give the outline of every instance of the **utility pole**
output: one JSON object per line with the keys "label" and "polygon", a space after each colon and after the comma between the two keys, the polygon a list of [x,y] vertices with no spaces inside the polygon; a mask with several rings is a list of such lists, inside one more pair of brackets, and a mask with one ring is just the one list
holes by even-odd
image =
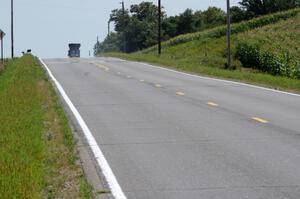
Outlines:
{"label": "utility pole", "polygon": [[14,4],[13,0],[11,0],[11,57],[14,58]]}
{"label": "utility pole", "polygon": [[1,59],[2,63],[4,59],[3,56],[3,34],[1,31]]}
{"label": "utility pole", "polygon": [[158,0],[158,53],[160,56],[161,52],[161,0]]}
{"label": "utility pole", "polygon": [[231,68],[232,61],[231,48],[231,23],[230,4],[230,0],[227,0],[227,59],[228,59],[227,63],[227,67],[230,68]]}
{"label": "utility pole", "polygon": [[124,0],[120,3],[122,4],[122,8],[123,20],[123,52],[126,53],[126,34],[125,27],[126,29],[125,20],[125,9]]}
{"label": "utility pole", "polygon": [[0,37],[1,43],[1,60],[3,63],[4,58],[3,60],[3,39],[5,34],[3,34],[5,33],[0,30],[0,35],[1,33]]}

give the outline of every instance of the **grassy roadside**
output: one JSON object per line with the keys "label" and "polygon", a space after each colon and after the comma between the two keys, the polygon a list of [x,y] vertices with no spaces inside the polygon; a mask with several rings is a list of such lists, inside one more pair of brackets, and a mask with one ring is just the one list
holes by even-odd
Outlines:
{"label": "grassy roadside", "polygon": [[7,62],[7,60],[4,60],[3,63],[0,59],[0,73],[4,70],[4,66]]}
{"label": "grassy roadside", "polygon": [[152,54],[134,53],[136,54],[111,53],[107,53],[99,56],[122,58],[123,59],[142,62],[146,62],[158,65],[164,67],[172,68],[173,69],[194,74],[202,75],[210,77],[215,77],[223,79],[232,80],[257,85],[290,92],[300,93],[300,80],[294,79],[290,79],[286,77],[274,76],[256,71],[242,68],[235,70],[228,70],[217,67],[210,67],[202,65],[200,66],[190,62],[189,60],[185,60],[183,59],[179,60],[173,57],[172,54],[168,54],[160,56]]}
{"label": "grassy roadside", "polygon": [[84,177],[82,169],[78,163],[74,148],[74,143],[72,133],[68,123],[68,119],[59,103],[59,100],[54,90],[45,73],[39,64],[38,60],[29,55],[23,57],[6,63],[5,69],[0,75],[0,180],[0,198],[93,198],[91,188],[87,183]]}

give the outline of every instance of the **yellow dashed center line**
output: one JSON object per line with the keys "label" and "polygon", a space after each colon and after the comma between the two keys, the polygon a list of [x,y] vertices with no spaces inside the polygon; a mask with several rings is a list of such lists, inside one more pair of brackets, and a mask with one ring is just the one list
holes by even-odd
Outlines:
{"label": "yellow dashed center line", "polygon": [[217,107],[219,105],[213,102],[207,102],[207,105],[214,107]]}
{"label": "yellow dashed center line", "polygon": [[104,69],[106,71],[108,71],[111,70],[107,67],[103,65],[97,64],[98,67]]}
{"label": "yellow dashed center line", "polygon": [[183,92],[176,92],[176,95],[183,96],[185,96],[185,93]]}
{"label": "yellow dashed center line", "polygon": [[[259,122],[265,124],[269,123],[270,122],[266,120],[258,117],[252,117],[251,119],[257,122]],[[102,69],[106,71],[107,71],[111,70],[106,66],[96,63],[92,62],[89,63],[92,64],[93,64]],[[211,102],[207,102],[207,105],[214,107],[218,107],[219,105],[217,103]],[[181,96],[185,96],[185,94],[186,93],[178,91],[180,92],[176,92],[176,95]],[[159,84],[155,84],[155,87],[159,88],[163,87]],[[146,80],[141,79],[140,82],[144,82]],[[120,72],[116,73],[119,75],[122,73]],[[131,76],[127,76],[127,78],[132,78]]]}
{"label": "yellow dashed center line", "polygon": [[98,63],[92,62],[88,62],[91,64],[93,64],[102,69],[106,71],[107,71],[111,70],[106,66],[102,65]]}
{"label": "yellow dashed center line", "polygon": [[254,120],[258,122],[266,124],[266,123],[270,123],[268,121],[258,117],[252,117],[252,120]]}

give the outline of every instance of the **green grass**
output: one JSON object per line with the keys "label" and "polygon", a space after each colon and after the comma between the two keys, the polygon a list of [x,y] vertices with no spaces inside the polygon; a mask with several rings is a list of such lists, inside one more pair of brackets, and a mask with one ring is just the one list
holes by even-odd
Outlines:
{"label": "green grass", "polygon": [[259,43],[263,50],[274,52],[272,53],[279,55],[283,52],[287,52],[298,60],[300,61],[300,13],[294,17],[287,20],[283,20],[275,24],[255,29],[251,31],[248,31],[242,34],[239,34],[237,40],[240,41],[246,41],[252,43]]}
{"label": "green grass", "polygon": [[[226,54],[226,36],[215,37],[206,35],[223,35],[221,34],[216,34],[217,30],[222,30],[222,27],[201,32],[180,36],[164,43],[163,46],[162,55],[159,57],[153,47],[149,49],[131,54],[113,53],[107,53],[99,56],[109,56],[138,61],[143,61],[156,64],[162,66],[174,68],[174,69],[202,75],[234,80],[273,88],[283,90],[300,93],[300,80],[285,77],[273,76],[253,69],[243,68],[241,62],[234,56],[233,64],[236,70],[229,70],[224,68],[227,61]],[[249,41],[264,42],[264,49],[277,54],[283,51],[288,52],[296,58],[294,59],[299,59],[300,51],[300,39],[299,32],[300,19],[299,8],[282,13],[278,13],[238,24],[233,25],[238,31],[232,35],[233,50],[233,54],[236,55],[236,46],[241,41]],[[264,26],[259,26],[253,25],[249,26],[249,24],[264,24]],[[181,42],[173,42],[179,38],[186,38],[178,40]],[[264,22],[257,23],[260,19]],[[249,31],[249,27],[255,28]]]}
{"label": "green grass", "polygon": [[4,66],[7,64],[8,60],[9,59],[4,59],[2,62],[0,59],[0,75],[1,73],[4,69]]}
{"label": "green grass", "polygon": [[281,21],[275,24],[256,29],[242,34],[239,34],[237,38],[237,56],[245,67],[255,68],[270,73],[270,74],[284,76],[296,79],[300,79],[300,17],[299,13],[298,15],[285,21]]}
{"label": "green grass", "polygon": [[0,76],[0,153],[0,198],[14,198],[18,199],[35,198],[91,198],[91,192],[84,178],[82,170],[77,160],[74,150],[74,143],[71,130],[69,126],[68,120],[60,104],[57,96],[43,69],[41,67],[37,59],[29,55],[11,61],[6,64],[4,70]]}

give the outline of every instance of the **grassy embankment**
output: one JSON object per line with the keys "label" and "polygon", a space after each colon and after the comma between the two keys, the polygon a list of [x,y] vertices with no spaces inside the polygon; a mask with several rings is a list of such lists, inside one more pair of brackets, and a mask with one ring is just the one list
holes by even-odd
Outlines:
{"label": "grassy embankment", "polygon": [[4,66],[7,62],[7,60],[4,60],[3,63],[0,59],[0,73],[3,71],[4,67]]}
{"label": "grassy embankment", "polygon": [[83,172],[78,162],[74,149],[74,143],[71,130],[68,123],[68,120],[60,104],[55,92],[44,71],[41,67],[37,59],[29,55],[5,63],[5,68],[0,74],[0,183],[0,198],[32,199],[33,198],[92,198],[91,188],[87,183],[84,177]]}
{"label": "grassy embankment", "polygon": [[[226,69],[226,27],[224,26],[196,33],[181,35],[163,43],[163,53],[159,57],[156,52],[156,46],[150,48],[142,51],[130,54],[114,53],[108,53],[100,56],[109,56],[138,61],[143,61],[173,68],[182,71],[227,79],[231,79],[248,83],[256,84],[282,90],[286,90],[300,93],[300,80],[298,79],[285,77],[281,75],[274,76],[266,73],[267,71],[258,70],[258,66],[248,67],[244,67],[238,58],[237,53],[237,46],[242,42],[246,42],[250,45],[259,43],[261,49],[265,52],[271,52],[272,58],[278,55],[288,55],[287,59],[292,59],[292,62],[300,64],[300,8],[288,11],[265,16],[248,21],[233,25],[232,30],[233,54],[235,70]],[[272,60],[272,63],[277,63],[277,60]]]}

